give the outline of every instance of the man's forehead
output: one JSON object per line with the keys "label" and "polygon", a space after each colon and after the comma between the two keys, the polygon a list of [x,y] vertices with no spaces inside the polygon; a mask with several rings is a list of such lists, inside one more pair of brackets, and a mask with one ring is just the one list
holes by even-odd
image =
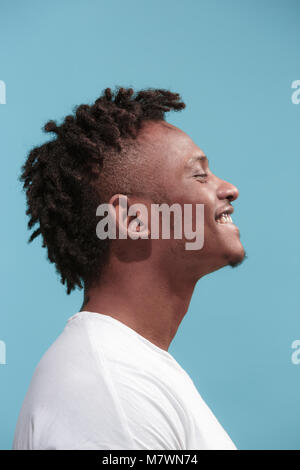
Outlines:
{"label": "man's forehead", "polygon": [[157,122],[149,122],[144,128],[141,137],[141,139],[155,150],[155,154],[158,150],[166,155],[173,155],[173,158],[177,157],[186,161],[195,156],[204,156],[203,152],[194,142],[189,135],[179,128],[165,121],[161,121]]}

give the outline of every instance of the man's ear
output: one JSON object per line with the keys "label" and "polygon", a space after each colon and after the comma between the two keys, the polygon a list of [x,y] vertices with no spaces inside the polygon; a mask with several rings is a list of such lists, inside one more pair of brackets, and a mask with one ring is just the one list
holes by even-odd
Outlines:
{"label": "man's ear", "polygon": [[130,205],[128,212],[130,223],[129,221],[128,232],[130,238],[135,239],[148,239],[150,234],[148,227],[148,212],[147,207],[143,204],[139,203],[135,203]]}
{"label": "man's ear", "polygon": [[109,214],[113,223],[116,228],[117,238],[122,239],[132,238],[130,239],[148,238],[149,234],[148,223],[148,214],[147,207],[142,204],[132,204],[127,195],[119,194],[114,194],[109,201]]}

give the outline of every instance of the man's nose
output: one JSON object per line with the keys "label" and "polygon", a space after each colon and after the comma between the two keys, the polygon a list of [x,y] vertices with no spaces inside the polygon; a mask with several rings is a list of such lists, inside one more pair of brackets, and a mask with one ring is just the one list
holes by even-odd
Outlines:
{"label": "man's nose", "polygon": [[237,187],[230,183],[223,180],[220,180],[220,184],[217,191],[217,195],[219,199],[228,199],[229,201],[233,201],[237,199],[239,195],[239,191]]}

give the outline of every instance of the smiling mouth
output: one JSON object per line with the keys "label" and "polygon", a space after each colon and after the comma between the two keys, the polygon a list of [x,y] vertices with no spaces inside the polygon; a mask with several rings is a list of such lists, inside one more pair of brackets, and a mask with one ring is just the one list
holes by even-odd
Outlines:
{"label": "smiling mouth", "polygon": [[215,219],[217,223],[222,224],[226,224],[230,223],[232,224],[233,222],[230,213],[229,213],[226,211],[224,211]]}

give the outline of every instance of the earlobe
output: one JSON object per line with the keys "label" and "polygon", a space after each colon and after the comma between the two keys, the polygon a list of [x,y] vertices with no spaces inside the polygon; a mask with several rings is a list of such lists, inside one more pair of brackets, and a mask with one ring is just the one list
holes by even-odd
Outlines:
{"label": "earlobe", "polygon": [[132,220],[129,224],[128,229],[128,234],[130,238],[135,240],[138,239],[148,239],[149,237],[149,231],[147,226],[137,217],[136,218]]}
{"label": "earlobe", "polygon": [[122,194],[116,194],[110,199],[109,206],[109,210],[111,219],[116,228],[117,238],[122,239],[127,239],[128,237],[134,240],[142,238],[143,239],[149,238],[148,217],[148,211],[146,205],[137,203],[129,205],[127,196]]}

